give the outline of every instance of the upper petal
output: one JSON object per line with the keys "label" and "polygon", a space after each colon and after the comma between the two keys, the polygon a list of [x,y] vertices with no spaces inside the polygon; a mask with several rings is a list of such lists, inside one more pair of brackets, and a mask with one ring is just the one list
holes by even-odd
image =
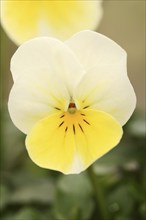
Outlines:
{"label": "upper petal", "polygon": [[[33,69],[33,72],[38,70],[49,69],[52,76],[57,77],[57,75],[63,78],[64,82],[67,86],[70,91],[71,93],[71,91],[84,72],[82,67],[81,65],[74,54],[65,44],[58,40],[54,38],[44,37],[40,37],[26,42],[19,47],[13,56],[11,60],[11,71],[13,76],[14,82],[19,76],[21,77],[26,74],[31,74],[31,69]],[[37,73],[36,76],[32,75],[37,78]]]}
{"label": "upper petal", "polygon": [[102,12],[101,1],[71,1],[69,0],[65,1],[63,0],[59,1],[55,0],[51,1],[41,1],[33,0],[17,1],[19,0],[11,1],[6,0],[1,2],[1,18],[2,24],[4,28],[12,40],[18,44],[20,44],[29,39],[39,36],[51,36],[56,37],[60,39],[66,39],[76,32],[85,29],[93,29],[98,26],[102,16]]}
{"label": "upper petal", "polygon": [[97,65],[112,65],[110,64],[117,65],[126,65],[126,57],[127,59],[126,53],[120,46],[113,41],[107,37],[103,35],[92,31],[86,30],[78,33],[73,36],[68,40],[67,39],[66,43],[74,52],[80,61],[84,66],[86,70],[90,70],[89,69],[94,67]]}
{"label": "upper petal", "polygon": [[126,73],[126,66],[124,65],[118,66],[120,65],[98,65],[90,70],[84,76],[76,88],[74,92],[74,99],[78,108],[83,109],[90,108],[100,110],[108,113],[118,120],[121,124],[121,126],[125,124],[132,114],[135,108],[136,104],[136,98],[135,93],[132,86]]}

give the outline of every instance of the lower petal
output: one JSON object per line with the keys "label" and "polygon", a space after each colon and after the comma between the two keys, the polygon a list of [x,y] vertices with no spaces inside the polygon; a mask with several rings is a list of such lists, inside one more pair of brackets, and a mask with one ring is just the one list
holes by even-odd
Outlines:
{"label": "lower petal", "polygon": [[111,116],[107,113],[89,109],[91,110],[78,111],[73,114],[66,112],[61,114],[59,113],[55,114],[40,121],[33,127],[31,131],[28,135],[26,140],[26,144],[28,152],[32,160],[38,165],[45,168],[56,170],[60,171],[67,174],[79,173],[84,170],[96,160],[117,145],[121,138],[122,134],[122,129],[119,123]]}
{"label": "lower petal", "polygon": [[[77,131],[76,134],[75,140],[76,144],[76,150],[81,160],[84,165],[84,169],[85,169],[89,166],[96,160],[105,154],[113,148],[118,144],[122,136],[123,132],[122,128],[119,122],[114,118],[110,115],[104,112],[90,109],[88,110],[84,110],[84,114],[82,122],[80,122],[80,126]],[[81,129],[82,127],[82,131],[81,133]]]}
{"label": "lower petal", "polygon": [[62,121],[60,117],[61,117],[61,113],[57,113],[38,122],[33,128],[29,134],[26,139],[26,145],[29,155],[34,162],[41,167],[60,171],[64,173],[68,173],[75,153],[75,147],[74,136],[70,129],[68,132],[65,132],[65,129],[63,125],[61,126]]}

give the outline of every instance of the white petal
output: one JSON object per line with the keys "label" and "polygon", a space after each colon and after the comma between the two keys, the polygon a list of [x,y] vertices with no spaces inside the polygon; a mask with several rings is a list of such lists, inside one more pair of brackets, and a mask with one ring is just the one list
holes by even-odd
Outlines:
{"label": "white petal", "polygon": [[71,90],[74,86],[80,77],[83,73],[83,70],[81,65],[74,54],[73,53],[65,44],[58,40],[54,38],[44,37],[39,37],[41,38],[36,38],[25,43],[20,46],[13,56],[11,62],[11,69],[14,80],[15,81],[18,77],[23,75],[27,73],[31,75],[31,69],[38,69],[40,70],[45,68],[50,69],[50,72],[52,72],[52,77],[54,73],[55,73],[62,77],[64,77],[64,80],[67,85],[68,89]]}
{"label": "white petal", "polygon": [[93,67],[97,65],[107,65],[125,63],[126,61],[126,54],[124,50],[117,44],[113,41],[107,37],[103,35],[92,31],[86,30],[80,32],[76,34],[67,41],[66,42],[66,43],[74,52],[77,56],[80,61],[84,66],[86,70],[88,70]]}
{"label": "white petal", "polygon": [[135,108],[136,103],[136,99],[134,91],[132,86],[127,76],[125,66],[121,66],[121,70],[119,69],[119,65],[98,65],[92,69],[85,75],[78,85],[75,91],[74,98],[76,100],[76,104],[79,109],[83,109],[89,107],[106,112],[110,114],[115,118],[123,125],[125,124],[132,114]]}
{"label": "white petal", "polygon": [[55,74],[53,75],[50,69],[41,68],[37,70],[31,69],[27,72],[26,71],[22,72],[22,76],[17,79],[10,93],[8,105],[9,109],[9,112],[13,122],[22,132],[27,133],[37,121],[57,111],[63,111],[67,109],[70,100],[70,96],[62,78]]}

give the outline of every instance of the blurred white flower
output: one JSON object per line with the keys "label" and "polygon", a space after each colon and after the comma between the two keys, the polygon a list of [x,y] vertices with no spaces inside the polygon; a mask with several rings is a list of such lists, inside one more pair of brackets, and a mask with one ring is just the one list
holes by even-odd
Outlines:
{"label": "blurred white flower", "polygon": [[23,132],[27,134],[26,145],[29,154],[32,160],[37,164],[42,167],[60,171],[64,173],[79,173],[84,170],[98,158],[105,154],[119,143],[122,135],[122,127],[130,117],[134,110],[136,102],[136,97],[127,75],[126,52],[118,45],[107,37],[92,31],[81,31],[64,43],[54,38],[42,37],[31,40],[21,45],[14,55],[11,61],[11,69],[14,81],[14,84],[10,94],[8,106],[11,117],[15,125]]}
{"label": "blurred white flower", "polygon": [[16,44],[20,44],[32,38],[39,36],[52,36],[63,40],[66,39],[76,32],[86,29],[94,30],[98,26],[102,16],[103,11],[102,8],[102,1],[98,0],[93,1],[93,0],[86,1],[82,0],[76,0],[72,1],[68,0],[55,0],[51,1],[47,0],[48,1],[42,0],[27,0],[23,1],[19,0],[5,0],[1,2],[1,19],[2,25],[8,35]]}

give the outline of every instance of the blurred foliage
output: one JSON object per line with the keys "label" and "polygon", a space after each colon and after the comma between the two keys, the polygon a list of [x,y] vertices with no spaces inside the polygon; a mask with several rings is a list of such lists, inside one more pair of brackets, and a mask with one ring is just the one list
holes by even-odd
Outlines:
{"label": "blurred foliage", "polygon": [[[96,203],[94,190],[90,181],[87,170],[79,175],[64,175],[58,172],[39,168],[30,159],[27,154],[24,144],[25,136],[22,134],[15,128],[10,119],[5,107],[2,113],[2,128],[3,126],[1,145],[1,183],[0,187],[1,197],[0,203],[1,217],[2,220],[95,220],[99,218],[98,208]],[[144,171],[145,167],[145,135],[144,116],[140,114],[135,113],[131,120],[124,128],[124,135],[120,144],[115,148],[94,163],[93,168],[98,181],[100,184],[104,193],[105,199],[109,214],[112,220],[144,220],[146,210],[144,197],[145,187],[145,175]]]}

